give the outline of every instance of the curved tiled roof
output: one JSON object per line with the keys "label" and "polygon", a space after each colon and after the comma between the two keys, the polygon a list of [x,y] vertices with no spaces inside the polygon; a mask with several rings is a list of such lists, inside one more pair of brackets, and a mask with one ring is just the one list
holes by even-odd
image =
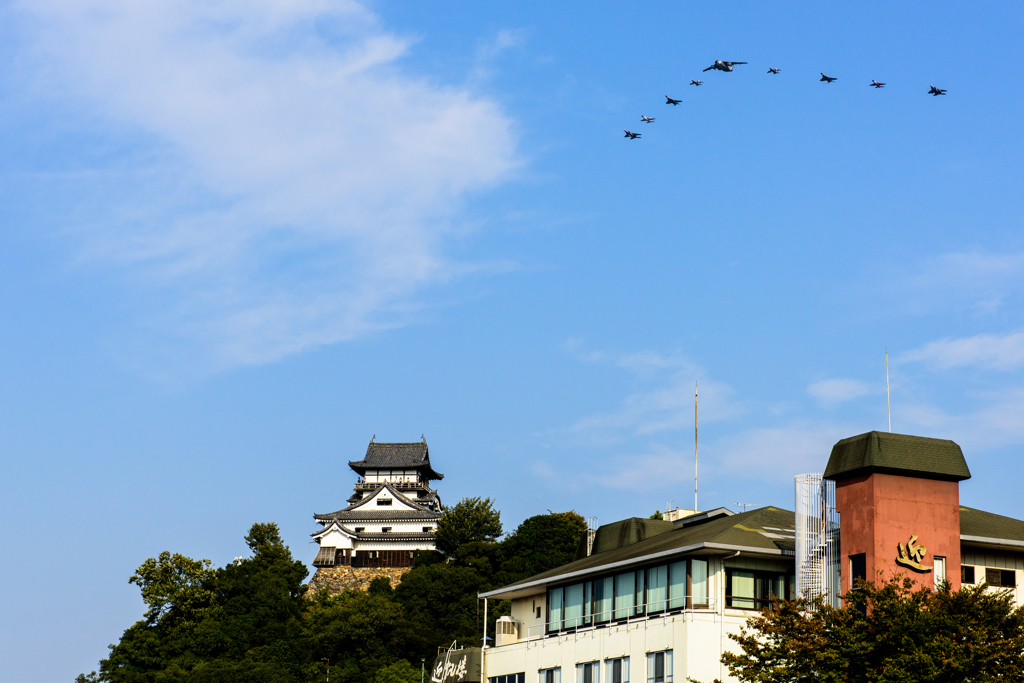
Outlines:
{"label": "curved tiled roof", "polygon": [[365,512],[350,511],[346,509],[332,513],[314,515],[315,520],[322,523],[328,523],[332,521],[362,521],[383,520],[387,521],[398,520],[435,520],[439,518],[441,513],[425,510],[406,510],[402,511],[384,510],[377,510]]}
{"label": "curved tiled roof", "polygon": [[433,470],[430,464],[428,447],[424,439],[422,442],[402,443],[382,443],[371,441],[363,459],[359,461],[350,461],[349,466],[360,475],[364,475],[367,470],[394,469],[422,470],[422,475],[429,480],[438,480],[443,479],[444,475]]}

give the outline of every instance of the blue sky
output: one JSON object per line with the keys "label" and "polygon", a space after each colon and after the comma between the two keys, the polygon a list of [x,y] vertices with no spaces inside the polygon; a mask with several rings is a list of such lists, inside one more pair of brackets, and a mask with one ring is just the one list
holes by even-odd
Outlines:
{"label": "blue sky", "polygon": [[[1024,518],[1017,489],[1024,432],[1024,243],[1020,231],[1022,166],[1020,42],[1024,11],[1017,3],[864,3],[838,9],[803,3],[361,3],[320,0],[196,1],[40,0],[0,3],[0,490],[5,552],[0,555],[0,678],[67,681],[94,664],[143,610],[130,574],[164,549],[225,563],[246,551],[241,537],[255,521],[276,521],[298,558],[311,559],[312,514],[341,508],[354,480],[345,462],[361,457],[369,440],[428,440],[447,503],[473,494],[495,498],[508,530],[532,514],[571,508],[605,522],[692,502],[693,384],[701,386],[701,506],[792,505],[794,474],[821,469],[836,439],[886,426],[884,349],[889,350],[894,431],[956,439],[975,475],[960,488],[963,504]],[[716,59],[751,62],[730,73],[700,71]],[[946,97],[927,96],[929,83],[950,90]],[[624,127],[644,134],[637,142],[622,139]]]}

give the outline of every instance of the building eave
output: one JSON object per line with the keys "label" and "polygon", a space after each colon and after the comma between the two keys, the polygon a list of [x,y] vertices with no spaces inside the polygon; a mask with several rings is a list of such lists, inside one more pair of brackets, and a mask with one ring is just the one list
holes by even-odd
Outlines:
{"label": "building eave", "polygon": [[961,544],[971,547],[1017,551],[1024,547],[1024,541],[1009,539],[987,537],[966,535],[960,535]]}

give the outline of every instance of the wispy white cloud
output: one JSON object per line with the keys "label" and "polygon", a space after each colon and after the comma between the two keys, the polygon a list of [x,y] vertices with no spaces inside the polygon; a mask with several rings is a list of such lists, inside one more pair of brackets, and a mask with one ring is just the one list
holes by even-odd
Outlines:
{"label": "wispy white cloud", "polygon": [[900,360],[908,362],[921,362],[931,366],[943,369],[970,366],[999,370],[1012,370],[1024,367],[1024,331],[1002,335],[982,334],[960,338],[948,338],[928,343],[922,347],[903,354]]}
{"label": "wispy white cloud", "polygon": [[822,470],[836,441],[856,433],[850,426],[810,421],[800,421],[778,427],[749,429],[721,438],[708,447],[709,455],[707,462],[712,463],[716,471],[746,478],[757,478],[777,482],[792,481],[793,475]]}
{"label": "wispy white cloud", "polygon": [[901,299],[913,308],[931,310],[940,307],[947,310],[951,305],[963,309],[971,309],[982,314],[992,313],[1003,308],[1008,298],[1024,295],[1024,253],[995,253],[979,251],[941,254],[926,258],[908,275],[900,275],[895,283],[887,286],[887,290],[894,286],[902,291]]}
{"label": "wispy white cloud", "polygon": [[[497,104],[462,87],[448,87],[404,73],[402,60],[410,51],[410,40],[386,32],[375,15],[357,2],[317,0],[152,0],[41,0],[21,5],[22,26],[33,47],[23,62],[34,67],[39,99],[58,98],[105,122],[103,133],[114,139],[132,137],[145,151],[90,171],[100,197],[121,194],[117,200],[99,200],[93,218],[68,227],[82,243],[82,258],[97,268],[117,264],[139,285],[160,289],[163,304],[150,323],[200,342],[220,365],[267,362],[298,351],[405,323],[418,307],[416,294],[476,268],[450,262],[444,247],[467,197],[507,180],[519,164],[513,124]],[[514,45],[517,36],[498,34],[491,52]]]}
{"label": "wispy white cloud", "polygon": [[566,430],[599,442],[613,443],[632,435],[646,435],[692,426],[694,418],[695,389],[699,389],[700,418],[703,423],[727,419],[741,412],[741,406],[733,400],[733,389],[725,383],[706,379],[700,369],[682,354],[665,354],[649,350],[627,353],[587,350],[579,340],[570,340],[564,346],[582,362],[607,364],[627,370],[648,386],[627,396],[617,409],[592,415],[579,420]]}
{"label": "wispy white cloud", "polygon": [[865,383],[859,380],[844,378],[834,378],[811,383],[807,388],[808,393],[823,404],[833,404],[845,402],[866,395],[870,392],[870,387]]}

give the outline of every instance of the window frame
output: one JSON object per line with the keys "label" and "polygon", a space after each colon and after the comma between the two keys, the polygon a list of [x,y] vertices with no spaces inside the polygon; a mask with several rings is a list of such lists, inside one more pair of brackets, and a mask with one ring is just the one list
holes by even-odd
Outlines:
{"label": "window frame", "polygon": [[[785,600],[791,599],[794,590],[795,578],[792,574],[784,572],[756,570],[734,567],[725,567],[725,607],[732,609],[749,610],[759,611],[772,608],[774,599]],[[750,575],[753,582],[753,596],[739,595],[733,594],[733,576],[736,572]],[[770,593],[766,596],[759,595],[760,589],[764,584],[773,588],[782,576],[784,595],[774,595]],[[737,600],[746,601],[754,605],[751,607],[733,604]]]}

